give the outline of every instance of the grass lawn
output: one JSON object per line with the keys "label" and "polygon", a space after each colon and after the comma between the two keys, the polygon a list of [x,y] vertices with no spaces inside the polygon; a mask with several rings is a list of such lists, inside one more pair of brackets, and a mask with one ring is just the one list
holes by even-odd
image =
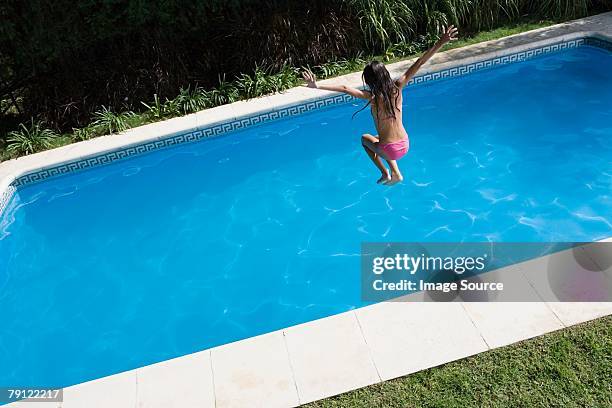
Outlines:
{"label": "grass lawn", "polygon": [[310,404],[308,408],[351,407],[446,407],[612,407],[612,315],[600,319],[453,362],[437,367]]}

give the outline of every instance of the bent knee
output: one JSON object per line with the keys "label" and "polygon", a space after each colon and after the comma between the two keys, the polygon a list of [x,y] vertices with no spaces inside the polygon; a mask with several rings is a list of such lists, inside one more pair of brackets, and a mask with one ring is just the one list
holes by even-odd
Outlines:
{"label": "bent knee", "polygon": [[361,141],[363,145],[376,143],[378,141],[376,137],[369,134],[363,134],[361,137]]}

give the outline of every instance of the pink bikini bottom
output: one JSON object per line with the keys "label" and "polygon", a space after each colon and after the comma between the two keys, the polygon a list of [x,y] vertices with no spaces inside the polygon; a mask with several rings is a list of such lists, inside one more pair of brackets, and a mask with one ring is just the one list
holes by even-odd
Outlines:
{"label": "pink bikini bottom", "polygon": [[389,143],[378,143],[378,147],[379,151],[385,155],[388,159],[393,160],[397,160],[404,156],[407,152],[409,148],[409,144],[408,139],[405,139],[400,141]]}

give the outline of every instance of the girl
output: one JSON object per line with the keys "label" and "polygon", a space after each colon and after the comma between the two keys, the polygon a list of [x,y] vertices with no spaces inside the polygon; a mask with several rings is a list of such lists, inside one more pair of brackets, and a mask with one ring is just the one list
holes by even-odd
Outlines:
{"label": "girl", "polygon": [[[342,92],[368,101],[364,108],[370,105],[373,118],[379,137],[368,134],[362,135],[362,144],[369,157],[381,172],[381,176],[376,182],[380,184],[392,185],[401,182],[403,178],[396,162],[405,155],[409,148],[409,139],[402,122],[402,89],[425,63],[445,44],[456,39],[458,32],[457,28],[450,25],[433,47],[426,52],[398,79],[393,81],[383,63],[376,61],[370,62],[363,71],[362,78],[369,89],[362,90],[345,86],[323,85],[319,87],[316,83],[316,78],[311,71],[305,71],[303,75],[307,87],[333,91]],[[382,162],[381,157],[389,164],[390,173]]]}

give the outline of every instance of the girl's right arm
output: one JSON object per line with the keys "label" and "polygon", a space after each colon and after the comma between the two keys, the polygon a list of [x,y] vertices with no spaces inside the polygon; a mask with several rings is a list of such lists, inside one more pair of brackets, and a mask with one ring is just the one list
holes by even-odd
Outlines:
{"label": "girl's right arm", "polygon": [[316,77],[310,70],[306,70],[301,74],[306,82],[306,87],[312,88],[333,91],[338,92],[342,92],[360,99],[371,99],[371,93],[367,91],[354,88],[343,85],[335,86],[337,85],[320,85],[316,84]]}

